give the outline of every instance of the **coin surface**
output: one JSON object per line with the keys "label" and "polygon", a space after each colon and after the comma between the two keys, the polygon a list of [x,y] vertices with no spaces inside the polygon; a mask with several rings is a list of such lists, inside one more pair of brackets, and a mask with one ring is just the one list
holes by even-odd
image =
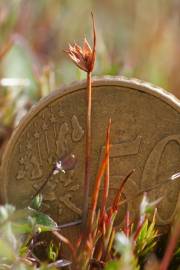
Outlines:
{"label": "coin surface", "polygon": [[[105,77],[93,80],[92,115],[92,153],[91,176],[91,191],[104,151],[105,135],[109,117],[112,119],[110,161],[110,189],[109,200],[111,202],[123,177],[135,168],[135,172],[125,186],[123,197],[128,199],[135,198],[122,207],[119,218],[119,222],[122,220],[128,206],[133,219],[139,215],[139,201],[135,197],[140,190],[144,190],[166,181],[174,174],[180,171],[180,101],[165,91],[149,84],[136,80],[114,77]],[[54,165],[58,161],[68,160],[68,155],[75,155],[76,162],[66,170],[50,177],[43,191],[43,210],[52,216],[60,224],[76,221],[82,217],[83,191],[86,113],[86,82],[80,82],[54,92],[39,102],[23,119],[13,134],[6,149],[1,166],[1,194],[4,200],[21,207],[26,206],[31,198],[46,179]],[[178,205],[180,181],[169,180],[168,184],[163,184],[152,190],[148,195],[151,200],[164,196],[158,207],[158,223],[163,225],[171,222]]]}

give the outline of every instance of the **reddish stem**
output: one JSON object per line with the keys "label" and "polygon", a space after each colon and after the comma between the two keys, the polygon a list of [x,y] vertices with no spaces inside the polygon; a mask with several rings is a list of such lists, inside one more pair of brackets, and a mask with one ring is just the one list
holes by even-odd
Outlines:
{"label": "reddish stem", "polygon": [[86,132],[85,151],[85,166],[84,185],[84,191],[83,210],[82,227],[85,232],[87,226],[87,222],[88,214],[87,216],[88,210],[88,203],[89,193],[90,177],[90,173],[91,153],[91,114],[92,100],[92,96],[91,77],[91,72],[88,72],[87,75],[87,109],[86,128]]}
{"label": "reddish stem", "polygon": [[124,178],[121,183],[119,188],[117,192],[113,202],[112,209],[113,211],[118,210],[120,199],[121,201],[121,195],[125,185],[127,181],[134,172],[135,171],[134,169],[125,177]]}
{"label": "reddish stem", "polygon": [[76,250],[73,245],[69,240],[70,239],[68,239],[56,231],[52,231],[53,234],[62,242],[66,244],[71,251],[74,259],[75,259],[76,251]]}
{"label": "reddish stem", "polygon": [[[110,148],[110,144],[109,139],[111,138],[107,138],[106,151],[105,155],[107,155],[107,164],[105,174],[104,186],[103,193],[102,204],[100,218],[101,220],[105,213],[106,204],[108,196],[109,190],[109,158]],[[111,123],[111,119],[109,119],[109,126]],[[107,134],[107,137],[110,137],[110,134]],[[110,132],[110,130],[107,131]]]}
{"label": "reddish stem", "polygon": [[160,266],[160,270],[167,270],[173,255],[174,250],[176,246],[178,239],[179,241],[180,235],[180,222],[175,226],[174,230],[174,234],[171,237],[168,244],[166,251]]}
{"label": "reddish stem", "polygon": [[111,121],[109,121],[108,130],[107,128],[106,143],[106,152],[105,157],[102,163],[100,168],[95,182],[95,186],[92,195],[92,205],[90,219],[90,228],[91,228],[94,221],[96,208],[97,207],[97,203],[99,194],[99,192],[101,181],[102,178],[106,169],[109,156],[109,145],[110,131]]}
{"label": "reddish stem", "polygon": [[137,228],[134,235],[133,240],[136,241],[144,224],[146,220],[146,218],[144,218],[144,219],[139,221]]}

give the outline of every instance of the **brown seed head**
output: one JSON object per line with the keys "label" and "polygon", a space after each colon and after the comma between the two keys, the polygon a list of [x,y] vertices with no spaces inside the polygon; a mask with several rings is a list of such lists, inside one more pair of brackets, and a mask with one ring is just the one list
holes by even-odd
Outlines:
{"label": "brown seed head", "polygon": [[69,46],[68,50],[65,50],[65,51],[73,62],[81,69],[85,71],[86,72],[92,72],[94,65],[96,54],[96,36],[94,19],[93,15],[91,12],[92,17],[93,27],[93,48],[92,50],[86,38],[84,39],[83,46],[81,47],[75,43],[73,45],[69,44]]}

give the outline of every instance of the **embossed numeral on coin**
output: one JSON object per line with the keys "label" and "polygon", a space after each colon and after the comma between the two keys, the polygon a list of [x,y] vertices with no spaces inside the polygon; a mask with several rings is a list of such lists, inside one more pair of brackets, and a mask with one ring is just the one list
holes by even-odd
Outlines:
{"label": "embossed numeral on coin", "polygon": [[[155,145],[153,149],[150,153],[145,164],[144,170],[143,171],[141,185],[141,189],[144,190],[158,183],[158,170],[162,156],[163,153],[168,144],[174,141],[175,142],[180,146],[180,135],[176,134],[175,135],[171,135],[166,137],[160,141]],[[139,151],[140,146],[142,137],[138,136],[134,141],[121,143],[122,144],[112,144],[110,148],[110,158],[128,156],[133,155],[137,155]],[[165,198],[164,203],[168,209],[171,205],[172,207],[172,213],[169,217],[169,218],[164,219],[162,216],[161,210],[159,207],[158,212],[158,218],[160,223],[163,224],[169,223],[172,219],[174,214],[178,198],[178,192],[173,196],[173,200],[172,198]],[[162,190],[157,190],[153,191],[153,199],[155,199],[159,197],[164,195],[165,191],[167,191],[167,187],[166,187],[162,185]],[[103,146],[101,150],[101,155],[100,162],[101,162],[104,156],[105,150],[105,146]]]}
{"label": "embossed numeral on coin", "polygon": [[[145,189],[149,186],[151,185],[155,185],[158,181],[157,177],[159,165],[164,151],[168,144],[174,141],[180,145],[180,135],[176,134],[175,135],[171,135],[166,137],[157,143],[151,152],[146,162],[142,177],[142,188]],[[161,224],[165,224],[170,222],[173,216],[175,209],[178,197],[178,193],[174,193],[173,199],[170,199],[166,196],[164,200],[162,202],[166,204],[166,208],[170,208],[169,205],[173,206],[172,209],[171,214],[168,219],[163,219],[161,215],[162,215],[161,211],[162,210],[158,209],[158,214],[159,220]],[[155,190],[153,193],[153,197],[158,198],[159,196],[163,196],[165,191],[168,191],[167,186],[162,186],[163,190],[161,191],[163,192],[161,195],[159,190]],[[168,161],[171,162],[171,160]]]}

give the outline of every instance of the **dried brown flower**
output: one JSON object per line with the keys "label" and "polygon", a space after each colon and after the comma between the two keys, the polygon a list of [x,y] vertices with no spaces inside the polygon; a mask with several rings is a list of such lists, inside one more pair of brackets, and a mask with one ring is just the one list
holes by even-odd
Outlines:
{"label": "dried brown flower", "polygon": [[93,48],[92,50],[86,38],[84,39],[83,46],[81,47],[75,43],[73,45],[69,44],[69,46],[68,50],[65,50],[65,51],[73,62],[81,69],[85,71],[86,72],[92,72],[94,66],[96,54],[96,35],[94,19],[93,15],[91,12],[92,17],[93,27]]}

